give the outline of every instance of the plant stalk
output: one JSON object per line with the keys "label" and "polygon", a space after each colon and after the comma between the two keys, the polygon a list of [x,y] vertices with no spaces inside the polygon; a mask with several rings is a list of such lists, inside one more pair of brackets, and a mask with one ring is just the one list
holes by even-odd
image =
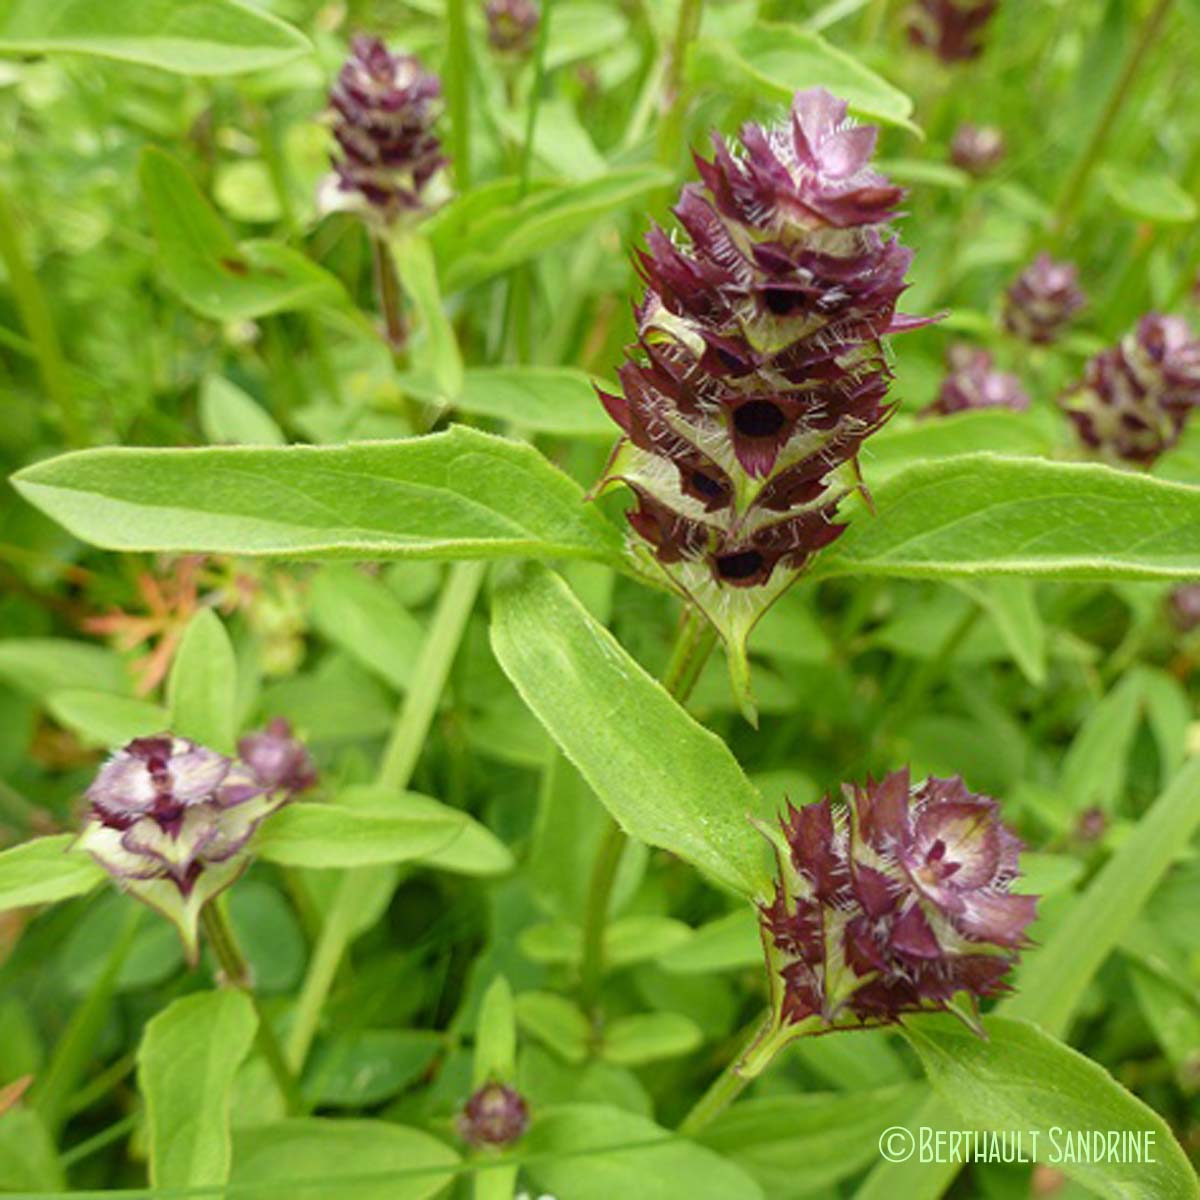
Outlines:
{"label": "plant stalk", "polygon": [[289,1115],[294,1115],[302,1111],[303,1103],[295,1077],[287,1066],[281,1046],[253,987],[251,970],[239,946],[224,909],[214,900],[204,906],[201,912],[201,923],[208,943],[218,961],[227,983],[243,992],[251,1002],[258,1020],[257,1042],[283,1098]]}
{"label": "plant stalk", "polygon": [[659,162],[674,170],[682,148],[688,96],[684,76],[688,48],[700,31],[703,9],[703,0],[681,0],[675,31],[668,53],[662,93],[662,111],[657,144]]}
{"label": "plant stalk", "polygon": [[471,59],[466,0],[447,0],[446,10],[447,28],[447,50],[444,77],[446,82],[449,113],[451,121],[451,151],[456,189],[461,193],[470,189],[472,176],[471,163],[470,102]]}
{"label": "plant stalk", "polygon": [[1101,159],[1103,150],[1119,115],[1129,97],[1138,74],[1161,31],[1174,0],[1158,0],[1141,27],[1137,40],[1131,50],[1085,148],[1076,163],[1059,198],[1052,226],[1055,236],[1061,238],[1082,197],[1089,179]]}
{"label": "plant stalk", "polygon": [[385,338],[393,355],[399,355],[406,349],[408,338],[408,328],[398,276],[386,235],[373,231],[371,239],[378,297],[384,321]]}

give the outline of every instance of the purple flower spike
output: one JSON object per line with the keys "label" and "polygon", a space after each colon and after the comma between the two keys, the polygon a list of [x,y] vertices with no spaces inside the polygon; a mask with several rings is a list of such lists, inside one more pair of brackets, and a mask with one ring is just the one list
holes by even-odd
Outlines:
{"label": "purple flower spike", "polygon": [[432,187],[446,161],[433,128],[440,110],[441,83],[436,75],[425,72],[416,56],[391,54],[380,39],[362,36],[353,38],[351,52],[330,93],[330,104],[334,112],[333,132],[339,148],[333,160],[339,191],[348,194],[387,223],[406,213],[418,213],[430,207]]}
{"label": "purple flower spike", "polygon": [[540,7],[536,0],[487,0],[485,8],[489,44],[498,55],[505,58],[518,59],[527,57],[533,49],[541,14]]}
{"label": "purple flower spike", "polygon": [[238,749],[241,760],[250,770],[258,785],[271,790],[280,789],[294,794],[307,790],[315,785],[318,777],[317,770],[305,745],[292,736],[292,727],[286,719],[277,717],[271,720],[266,729],[249,734],[239,740]]}
{"label": "purple flower spike", "polygon": [[1088,364],[1083,380],[1059,399],[1085,445],[1108,459],[1147,467],[1179,440],[1191,412],[1200,404],[1200,343],[1182,317],[1148,314],[1119,343],[1095,356]]}
{"label": "purple flower spike", "polygon": [[695,158],[701,181],[685,185],[674,211],[681,232],[652,228],[637,264],[646,286],[636,310],[639,337],[618,373],[621,389],[600,398],[623,432],[600,487],[624,482],[638,501],[629,516],[635,551],[649,570],[700,607],[719,629],[734,659],[754,621],[820,550],[843,531],[835,519],[839,501],[861,485],[856,464],[860,445],[891,415],[886,396],[891,378],[881,338],[919,325],[895,311],[912,255],[887,230],[904,193],[870,166],[877,131],[848,120],[846,103],[819,88],[796,94],[787,122],[770,128],[747,124],[736,147],[715,136],[713,159]]}
{"label": "purple flower spike", "polygon": [[528,1107],[522,1096],[512,1087],[492,1081],[480,1088],[471,1095],[459,1116],[457,1126],[460,1136],[470,1145],[476,1148],[486,1147],[496,1149],[507,1147],[522,1137],[528,1127],[529,1119]]}
{"label": "purple flower spike", "polygon": [[1078,271],[1073,263],[1056,261],[1043,251],[1018,277],[1007,291],[1003,319],[1005,327],[1011,334],[1036,344],[1048,344],[1055,341],[1075,313],[1086,305],[1086,298],[1078,286]]}
{"label": "purple flower spike", "polygon": [[778,1027],[798,1033],[822,1032],[831,1028],[893,1023],[906,1013],[948,1008],[958,992],[974,1000],[1008,990],[1002,980],[1027,942],[1025,931],[1035,915],[1036,897],[1010,891],[1018,873],[1019,840],[1001,823],[997,801],[968,791],[961,779],[930,779],[914,786],[906,769],[875,782],[844,788],[845,804],[835,806],[830,797],[798,809],[790,807],[781,825],[786,852],[772,902],[760,906],[765,940],[774,977]]}
{"label": "purple flower spike", "polygon": [[991,355],[985,350],[963,344],[952,345],[947,354],[948,373],[941,386],[937,399],[928,411],[944,415],[971,410],[990,408],[1006,408],[1019,411],[1029,408],[1029,398],[1015,375],[996,369]]}
{"label": "purple flower spike", "polygon": [[999,5],[999,0],[918,0],[909,14],[908,35],[911,42],[932,52],[944,63],[951,64],[974,60],[982,54],[984,48],[983,37],[985,28]]}
{"label": "purple flower spike", "polygon": [[1007,148],[1002,131],[995,126],[964,123],[955,130],[950,146],[950,158],[952,163],[976,177],[988,174],[1005,158]]}
{"label": "purple flower spike", "polygon": [[186,739],[168,733],[135,739],[109,757],[85,795],[91,810],[78,843],[127,891],[159,910],[176,924],[190,957],[197,951],[197,926],[202,906],[236,879],[247,863],[246,845],[262,820],[288,800],[291,793],[284,784],[256,774],[248,765]]}

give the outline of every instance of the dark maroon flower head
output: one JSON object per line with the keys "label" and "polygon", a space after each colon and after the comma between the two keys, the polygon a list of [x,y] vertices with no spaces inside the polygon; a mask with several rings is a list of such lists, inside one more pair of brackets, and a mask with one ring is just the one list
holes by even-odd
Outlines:
{"label": "dark maroon flower head", "polygon": [[1107,831],[1109,826],[1109,819],[1104,809],[1097,806],[1091,806],[1079,812],[1075,824],[1075,836],[1078,841],[1087,844],[1099,841]]}
{"label": "dark maroon flower head", "polygon": [[984,47],[983,39],[985,28],[999,5],[999,0],[918,0],[909,12],[908,35],[911,42],[932,52],[944,63],[951,64],[974,60],[982,54]]}
{"label": "dark maroon flower head", "polygon": [[779,1020],[786,1025],[807,1024],[813,1032],[844,1025],[893,1023],[904,1013],[946,1008],[957,992],[976,999],[1008,990],[1002,980],[1027,942],[1025,930],[1035,915],[1036,897],[1013,893],[1020,843],[1000,821],[997,801],[968,791],[961,779],[929,779],[914,786],[906,769],[874,782],[844,788],[845,805],[835,805],[830,797],[796,810],[790,806],[781,826],[788,851],[772,902],[760,908],[769,955],[783,985],[776,989]]}
{"label": "dark maroon flower head", "polygon": [[317,770],[304,743],[292,736],[292,727],[286,719],[277,717],[271,720],[265,729],[248,734],[239,740],[238,749],[241,760],[250,770],[259,785],[270,790],[281,789],[290,793],[299,793],[314,786],[318,777]]}
{"label": "dark maroon flower head", "polygon": [[1036,344],[1048,344],[1055,341],[1071,318],[1086,304],[1086,298],[1078,285],[1078,273],[1075,264],[1055,260],[1043,251],[1017,278],[1006,292],[1003,320],[1006,329],[1016,336]]}
{"label": "dark maroon flower head", "polygon": [[406,212],[422,211],[428,204],[426,190],[446,162],[433,127],[440,111],[441,84],[435,75],[425,72],[416,56],[391,54],[380,39],[358,35],[352,40],[351,51],[330,93],[330,104],[334,112],[333,132],[339,147],[333,161],[341,191],[359,195],[382,219],[390,221]]}
{"label": "dark maroon flower head", "polygon": [[487,0],[485,8],[489,44],[499,56],[513,58],[523,58],[528,56],[533,49],[541,14],[537,0]]}
{"label": "dark maroon flower head", "polygon": [[998,370],[995,366],[991,354],[984,349],[959,343],[951,346],[947,353],[948,373],[941,385],[937,399],[928,411],[944,415],[971,410],[990,408],[1006,408],[1019,411],[1029,408],[1029,398],[1016,375]]}
{"label": "dark maroon flower head", "polygon": [[497,1082],[491,1082],[480,1088],[471,1095],[459,1116],[457,1126],[460,1136],[472,1147],[503,1148],[517,1141],[524,1135],[529,1123],[529,1109],[522,1096],[513,1088]]}
{"label": "dark maroon flower head", "polygon": [[1101,352],[1088,363],[1083,380],[1059,398],[1085,446],[1107,458],[1143,466],[1149,465],[1179,440],[1191,412],[1200,404],[1200,343],[1183,318],[1152,313],[1142,318],[1135,329],[1114,346]]}
{"label": "dark maroon flower head", "polygon": [[818,88],[796,94],[786,122],[772,128],[746,124],[736,147],[715,136],[713,159],[695,158],[701,182],[686,185],[674,210],[680,230],[651,229],[637,264],[646,286],[636,312],[639,336],[618,373],[621,391],[600,397],[623,433],[601,484],[625,482],[637,500],[629,519],[642,557],[717,624],[732,649],[771,601],[843,527],[835,519],[839,501],[861,485],[856,463],[860,445],[891,415],[887,397],[891,376],[881,338],[920,324],[895,312],[912,256],[886,228],[904,193],[870,166],[877,130],[850,122],[845,102]]}
{"label": "dark maroon flower head", "polygon": [[1168,610],[1172,624],[1182,633],[1188,633],[1200,626],[1200,582],[1183,585],[1172,590],[1167,599]]}
{"label": "dark maroon flower head", "polygon": [[1005,158],[1007,146],[1002,131],[996,126],[963,123],[956,130],[950,143],[950,159],[953,164],[977,177],[988,174]]}

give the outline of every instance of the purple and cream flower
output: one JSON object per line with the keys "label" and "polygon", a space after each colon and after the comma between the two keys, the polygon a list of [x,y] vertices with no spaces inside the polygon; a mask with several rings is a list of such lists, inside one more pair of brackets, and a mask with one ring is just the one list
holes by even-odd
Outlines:
{"label": "purple and cream flower", "polygon": [[471,1147],[501,1149],[519,1140],[527,1130],[529,1122],[528,1104],[513,1087],[497,1082],[489,1082],[475,1091],[470,1097],[458,1117],[457,1128],[460,1135]]}
{"label": "purple and cream flower", "polygon": [[870,166],[878,130],[849,121],[845,102],[819,88],[796,94],[787,121],[770,129],[747,123],[736,147],[714,135],[714,158],[695,158],[701,182],[686,185],[674,210],[681,231],[651,230],[637,262],[646,287],[637,311],[637,341],[618,373],[621,391],[600,398],[623,432],[600,487],[623,482],[637,499],[629,519],[635,553],[647,568],[701,608],[736,654],[754,621],[820,550],[843,531],[835,519],[839,501],[861,485],[856,464],[860,445],[891,415],[886,400],[891,377],[881,338],[920,324],[895,312],[912,256],[887,229],[904,192]]}
{"label": "purple and cream flower", "polygon": [[246,845],[262,821],[291,798],[295,791],[316,781],[307,752],[274,722],[271,730],[242,739],[249,752],[249,762],[231,758],[188,739],[168,734],[137,738],[112,754],[87,790],[88,818],[78,843],[124,889],[162,912],[176,924],[190,956],[195,957],[197,924],[203,906],[238,877],[247,865]]}
{"label": "purple and cream flower", "polygon": [[1085,445],[1105,458],[1147,467],[1178,441],[1193,410],[1200,405],[1200,344],[1184,318],[1153,313],[1143,317],[1133,331],[1089,361],[1082,381],[1065,392],[1059,399]]}
{"label": "purple and cream flower", "polygon": [[845,804],[835,804],[830,797],[798,809],[790,806],[782,823],[780,873],[772,901],[761,906],[763,934],[771,969],[777,1023],[796,1034],[897,1021],[903,1014],[948,1008],[958,993],[972,1001],[1008,990],[1003,980],[1027,942],[1025,930],[1035,915],[1037,897],[1011,891],[1018,874],[1019,841],[1001,822],[996,800],[969,792],[960,778],[929,780],[913,785],[906,769],[874,782],[844,788]]}
{"label": "purple and cream flower", "polygon": [[1029,398],[1016,375],[996,368],[991,354],[984,349],[960,343],[951,346],[947,353],[948,373],[942,383],[936,400],[927,411],[943,415],[978,409],[1003,408],[1021,411],[1029,407]]}
{"label": "purple and cream flower", "polygon": [[485,12],[489,45],[501,57],[515,59],[527,57],[533,49],[541,15],[540,5],[534,0],[486,0]]}
{"label": "purple and cream flower", "polygon": [[953,64],[974,60],[983,53],[985,29],[999,5],[999,0],[918,0],[909,12],[908,33],[910,42],[933,53],[944,63]]}
{"label": "purple and cream flower", "polygon": [[359,207],[389,225],[405,214],[420,214],[436,203],[446,159],[433,127],[440,113],[441,84],[437,76],[424,70],[416,56],[391,53],[379,38],[359,36],[352,40],[351,51],[328,97],[334,115],[332,127],[338,150],[333,159],[337,190],[343,195],[341,204],[329,199],[325,207]]}
{"label": "purple and cream flower", "polygon": [[1075,264],[1055,260],[1043,251],[1017,278],[1007,289],[1003,314],[1004,327],[1012,334],[1034,344],[1049,344],[1056,340],[1075,313],[1085,306],[1086,298],[1078,285],[1078,272]]}
{"label": "purple and cream flower", "polygon": [[977,125],[967,122],[957,127],[950,144],[950,158],[952,163],[976,177],[988,174],[1004,159],[1007,147],[1002,131],[997,127],[989,125]]}

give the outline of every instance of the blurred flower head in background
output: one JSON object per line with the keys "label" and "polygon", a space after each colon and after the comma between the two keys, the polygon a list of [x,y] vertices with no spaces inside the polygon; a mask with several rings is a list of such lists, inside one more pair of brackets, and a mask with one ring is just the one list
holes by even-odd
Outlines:
{"label": "blurred flower head in background", "polygon": [[473,1147],[503,1148],[517,1141],[526,1131],[529,1121],[529,1111],[525,1100],[514,1088],[498,1082],[490,1082],[475,1091],[468,1100],[458,1118],[457,1129],[463,1140]]}
{"label": "blurred flower head in background", "polygon": [[1006,142],[1001,129],[992,125],[977,125],[967,122],[958,126],[950,143],[950,157],[953,164],[977,177],[986,175],[1002,162],[1007,152]]}
{"label": "blurred flower head in background", "polygon": [[1086,305],[1086,298],[1078,285],[1078,272],[1075,264],[1055,260],[1044,252],[1039,254],[1032,264],[1023,270],[1006,292],[1003,314],[1004,327],[1012,334],[1034,344],[1048,344],[1056,340],[1072,317]]}
{"label": "blurred flower head in background", "polygon": [[526,58],[533,50],[541,14],[540,4],[536,0],[487,0],[485,11],[489,45],[499,56],[517,59]]}
{"label": "blurred flower head in background", "polygon": [[1004,408],[1021,411],[1029,407],[1029,398],[1016,375],[996,369],[991,353],[981,348],[958,343],[948,349],[946,358],[948,373],[941,385],[936,401],[925,411],[946,415],[964,411],[989,408]]}
{"label": "blurred flower head in background", "polygon": [[944,63],[953,64],[974,60],[984,52],[984,31],[999,5],[999,0],[919,0],[909,11],[907,31],[911,43],[931,51]]}

